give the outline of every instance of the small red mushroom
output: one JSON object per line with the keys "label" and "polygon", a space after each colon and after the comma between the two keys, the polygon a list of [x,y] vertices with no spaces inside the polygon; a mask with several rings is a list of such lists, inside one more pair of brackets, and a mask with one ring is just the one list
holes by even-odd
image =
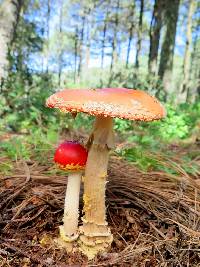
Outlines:
{"label": "small red mushroom", "polygon": [[82,171],[85,167],[87,159],[87,150],[81,145],[77,142],[71,141],[65,141],[59,145],[55,152],[54,161],[59,168],[66,171],[70,172],[68,176],[68,181],[65,200],[64,209],[63,226],[60,226],[60,236],[64,241],[69,242],[76,240],[78,237],[78,227],[79,205],[79,201],[80,185],[81,181]]}

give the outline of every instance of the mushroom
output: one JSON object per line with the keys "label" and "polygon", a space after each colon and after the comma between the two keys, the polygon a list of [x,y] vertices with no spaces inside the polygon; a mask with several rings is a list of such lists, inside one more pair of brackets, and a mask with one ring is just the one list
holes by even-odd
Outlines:
{"label": "mushroom", "polygon": [[87,150],[81,145],[77,142],[71,141],[65,141],[59,145],[55,152],[54,161],[59,168],[69,172],[68,181],[65,199],[64,210],[63,224],[60,228],[60,235],[61,239],[67,242],[71,242],[77,239],[79,235],[78,234],[78,228],[79,206],[79,199],[80,187],[82,172],[85,168],[87,157]]}
{"label": "mushroom", "polygon": [[102,89],[94,89],[90,90],[86,89],[71,90],[69,89],[58,92],[48,98],[46,104],[49,108],[57,108],[64,112],[84,112],[96,117],[93,130],[88,141],[88,147],[89,149],[85,172],[84,183],[84,215],[82,219],[83,224],[80,228],[81,233],[79,240],[81,250],[90,258],[92,258],[99,252],[107,251],[112,243],[113,238],[106,220],[105,193],[108,161],[109,157],[109,151],[114,148],[113,118],[116,117],[123,119],[143,121],[151,121],[160,119],[165,116],[165,111],[161,104],[153,97],[142,91],[123,88],[104,88]]}

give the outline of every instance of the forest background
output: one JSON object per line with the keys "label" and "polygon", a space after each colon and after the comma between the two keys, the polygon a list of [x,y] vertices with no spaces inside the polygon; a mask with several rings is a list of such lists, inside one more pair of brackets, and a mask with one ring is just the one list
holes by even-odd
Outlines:
{"label": "forest background", "polygon": [[[71,116],[46,107],[44,102],[55,91],[65,88],[84,88],[123,87],[144,90],[157,97],[167,110],[167,117],[159,121],[146,123],[115,119],[116,149],[112,152],[109,170],[108,197],[108,219],[114,238],[112,249],[114,264],[140,261],[146,264],[141,266],[157,266],[156,262],[164,265],[172,263],[176,266],[195,266],[199,265],[200,197],[200,157],[199,153],[200,137],[200,0],[194,0],[35,0],[0,0],[0,210],[1,237],[0,242],[0,266],[31,266],[22,264],[23,258],[39,266],[50,266],[43,264],[47,259],[51,266],[65,266],[63,264],[79,263],[85,259],[81,257],[74,260],[61,251],[57,252],[51,247],[47,251],[40,243],[42,234],[50,233],[56,236],[58,227],[62,220],[64,194],[66,186],[66,176],[53,165],[54,148],[64,139],[78,139],[81,143],[86,140],[91,129],[93,118],[85,114],[78,114],[75,119]],[[105,259],[105,265],[110,262],[110,258]]]}

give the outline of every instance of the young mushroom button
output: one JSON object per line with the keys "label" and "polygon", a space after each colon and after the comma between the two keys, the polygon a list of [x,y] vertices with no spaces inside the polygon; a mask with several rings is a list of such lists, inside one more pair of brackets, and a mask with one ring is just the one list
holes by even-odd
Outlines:
{"label": "young mushroom button", "polygon": [[81,233],[79,242],[82,251],[90,258],[94,257],[99,252],[107,251],[112,241],[112,235],[106,221],[105,194],[106,181],[109,152],[114,146],[113,119],[115,117],[132,120],[145,121],[151,121],[160,119],[165,117],[165,110],[155,97],[148,95],[145,91],[134,90],[123,88],[105,88],[89,90],[87,89],[71,90],[69,89],[58,92],[48,98],[46,103],[49,108],[57,108],[64,112],[82,112],[87,113],[96,117],[93,130],[89,138],[88,143],[89,152],[85,170],[84,185],[84,215],[82,219],[83,224],[80,228]]}
{"label": "young mushroom button", "polygon": [[59,168],[69,172],[68,179],[64,208],[63,226],[60,226],[60,236],[63,241],[70,242],[76,240],[78,237],[78,233],[79,201],[80,185],[81,181],[82,171],[83,169],[84,171],[87,158],[87,150],[83,146],[76,142],[70,141],[65,141],[59,145],[55,152],[54,161]]}

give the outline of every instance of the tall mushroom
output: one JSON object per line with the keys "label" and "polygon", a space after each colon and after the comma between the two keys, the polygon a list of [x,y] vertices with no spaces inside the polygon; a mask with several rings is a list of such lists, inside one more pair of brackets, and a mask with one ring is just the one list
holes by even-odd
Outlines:
{"label": "tall mushroom", "polygon": [[58,146],[55,152],[54,161],[59,168],[69,172],[68,179],[64,208],[63,226],[60,226],[60,236],[62,240],[67,242],[71,242],[77,239],[79,235],[78,232],[79,203],[80,186],[82,173],[85,168],[87,157],[87,150],[83,146],[76,142],[70,141],[65,141]]}
{"label": "tall mushroom", "polygon": [[114,146],[113,119],[115,117],[132,120],[145,121],[151,121],[160,119],[165,116],[165,111],[161,104],[153,97],[142,91],[123,88],[104,88],[89,90],[84,89],[74,90],[64,90],[54,94],[48,98],[46,105],[51,108],[57,108],[64,112],[84,112],[96,117],[93,130],[88,141],[89,147],[88,159],[86,165],[84,181],[84,215],[82,219],[83,224],[80,228],[81,233],[80,238],[80,242],[81,250],[90,258],[94,257],[98,252],[107,250],[112,242],[112,235],[106,221],[105,194],[107,170],[109,152]]}

